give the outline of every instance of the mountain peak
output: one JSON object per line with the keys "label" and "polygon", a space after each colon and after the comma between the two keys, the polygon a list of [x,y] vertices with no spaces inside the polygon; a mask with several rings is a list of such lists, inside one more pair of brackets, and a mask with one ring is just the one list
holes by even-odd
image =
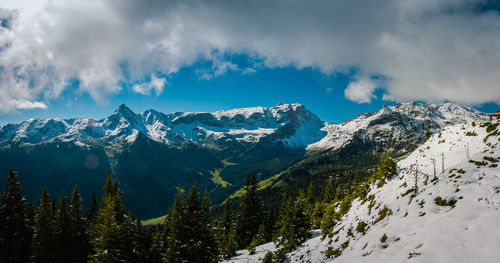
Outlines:
{"label": "mountain peak", "polygon": [[132,110],[123,103],[118,106],[117,110],[115,110],[115,113],[128,113],[126,114],[130,113],[135,114]]}

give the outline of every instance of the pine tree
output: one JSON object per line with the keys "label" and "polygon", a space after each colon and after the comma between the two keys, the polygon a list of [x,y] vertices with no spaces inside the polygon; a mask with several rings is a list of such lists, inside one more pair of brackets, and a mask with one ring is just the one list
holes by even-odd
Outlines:
{"label": "pine tree", "polygon": [[25,213],[25,199],[22,193],[21,187],[18,181],[17,173],[11,168],[8,175],[4,187],[3,192],[0,196],[0,258],[9,262],[28,262],[30,254],[30,230],[27,224],[27,219]]}
{"label": "pine tree", "polygon": [[134,221],[135,223],[133,233],[133,238],[134,242],[133,246],[135,250],[136,259],[135,263],[161,262],[161,258],[158,256],[162,254],[161,253],[152,260],[150,251],[152,244],[152,237],[150,232],[144,228],[139,217]]}
{"label": "pine tree", "polygon": [[326,207],[324,208],[323,215],[321,221],[320,227],[323,234],[327,234],[331,232],[336,223],[336,212],[337,204],[333,203],[329,204],[326,204]]}
{"label": "pine tree", "polygon": [[55,262],[55,249],[54,242],[55,238],[54,234],[55,230],[53,219],[53,207],[48,193],[46,187],[44,187],[39,202],[35,219],[34,233],[33,244],[33,258],[35,263],[50,263]]}
{"label": "pine tree", "polygon": [[236,225],[234,221],[233,220],[232,226],[231,226],[227,237],[227,241],[223,249],[223,257],[224,259],[228,259],[236,255],[236,252],[238,248],[236,229]]}
{"label": "pine tree", "polygon": [[327,183],[324,193],[323,201],[327,203],[334,201],[336,196],[336,192],[334,188],[333,181],[334,180],[330,178]]}
{"label": "pine tree", "polygon": [[397,165],[395,161],[388,155],[384,155],[384,157],[379,162],[377,171],[373,175],[375,180],[378,180],[377,186],[380,187],[384,185],[386,179],[387,179],[393,176],[397,171]]}
{"label": "pine tree", "polygon": [[235,255],[235,253],[238,247],[236,243],[236,236],[235,231],[236,227],[233,225],[235,224],[232,209],[232,201],[229,197],[224,204],[224,212],[222,218],[222,220],[219,224],[218,229],[218,240],[221,253],[223,259],[228,259]]}
{"label": "pine tree", "polygon": [[229,198],[225,201],[224,206],[224,211],[222,219],[222,228],[226,237],[226,241],[228,236],[230,231],[231,225],[233,221],[232,205],[232,201],[231,198]]}
{"label": "pine tree", "polygon": [[125,216],[123,207],[123,203],[121,203],[120,191],[118,187],[118,179],[113,183],[112,177],[109,172],[103,188],[104,192],[104,196],[102,201],[102,205],[94,221],[91,225],[89,232],[90,238],[90,243],[92,247],[93,254],[89,256],[89,262],[101,262],[105,263],[112,262],[126,262],[127,250],[128,249],[123,247],[125,228]]}
{"label": "pine tree", "polygon": [[168,229],[165,230],[166,232],[167,249],[163,256],[163,262],[185,262],[182,260],[186,258],[186,253],[183,247],[185,243],[186,235],[186,222],[184,222],[185,207],[184,203],[181,196],[181,189],[182,188],[178,187],[177,191],[172,208],[168,214]]}
{"label": "pine tree", "polygon": [[277,245],[285,251],[288,252],[294,249],[308,238],[311,224],[309,216],[307,212],[307,200],[304,193],[301,191],[296,201],[293,199],[293,195],[289,193],[285,196],[281,209],[279,219],[277,223],[278,228],[275,239]]}
{"label": "pine tree", "polygon": [[343,193],[341,187],[340,189],[340,185],[338,185],[335,190],[335,193],[334,197],[333,202],[335,202],[339,201],[342,197]]}
{"label": "pine tree", "polygon": [[58,208],[54,217],[55,218],[54,227],[55,233],[54,231],[55,253],[55,262],[62,262],[60,263],[68,262],[72,260],[72,240],[73,242],[71,231],[71,220],[69,212],[69,207],[68,202],[66,198],[66,194],[63,190],[59,199]]}
{"label": "pine tree", "polygon": [[311,205],[312,204],[314,203],[315,196],[316,194],[313,186],[313,182],[311,181],[308,187],[307,191],[307,195],[308,201],[309,201]]}
{"label": "pine tree", "polygon": [[97,200],[95,192],[94,191],[92,195],[92,199],[91,208],[90,206],[87,218],[89,223],[91,223],[95,218],[97,214],[98,210]]}
{"label": "pine tree", "polygon": [[237,231],[238,241],[240,248],[246,248],[250,243],[252,239],[257,233],[260,226],[263,222],[264,215],[262,203],[257,191],[258,189],[258,184],[255,171],[251,176],[247,176],[245,187],[245,193],[240,203],[240,211],[238,215],[237,222],[238,227]]}
{"label": "pine tree", "polygon": [[320,228],[321,222],[323,216],[324,210],[324,203],[317,201],[314,205],[314,207],[312,211],[311,218],[312,227],[315,229],[318,228]]}
{"label": "pine tree", "polygon": [[87,257],[89,253],[88,237],[87,232],[88,225],[84,215],[82,203],[82,199],[77,185],[74,186],[73,192],[71,196],[71,202],[70,211],[69,211],[71,223],[70,227],[72,236],[71,235],[72,243],[71,241],[72,253],[73,257],[71,261],[77,263],[79,262],[83,263],[87,261]]}
{"label": "pine tree", "polygon": [[188,196],[185,216],[186,230],[185,234],[190,238],[184,245],[186,246],[186,262],[215,262],[217,258],[213,258],[213,254],[217,254],[211,251],[212,250],[216,249],[216,246],[210,247],[209,240],[211,227],[206,225],[208,220],[204,217],[208,215],[209,212],[204,212],[202,206],[202,202],[200,199],[196,186],[193,186]]}
{"label": "pine tree", "polygon": [[257,234],[253,237],[248,248],[246,249],[249,251],[250,255],[254,254],[255,252],[256,247],[266,242],[265,235],[265,228],[263,223],[259,228],[259,230]]}
{"label": "pine tree", "polygon": [[201,225],[201,247],[205,254],[204,257],[204,262],[217,262],[218,257],[219,253],[216,240],[214,224],[212,216],[211,208],[210,207],[210,203],[207,190],[204,193],[202,208],[201,211],[202,216]]}
{"label": "pine tree", "polygon": [[149,262],[161,262],[162,260],[162,255],[167,248],[166,245],[166,236],[164,233],[163,229],[159,228],[154,230],[153,233],[152,241],[149,252]]}
{"label": "pine tree", "polygon": [[55,254],[55,262],[63,263],[72,261],[73,256],[72,245],[73,239],[71,231],[71,220],[70,216],[69,207],[66,197],[66,192],[62,191],[59,201],[58,206],[55,217],[54,233],[55,241],[54,239],[56,249]]}

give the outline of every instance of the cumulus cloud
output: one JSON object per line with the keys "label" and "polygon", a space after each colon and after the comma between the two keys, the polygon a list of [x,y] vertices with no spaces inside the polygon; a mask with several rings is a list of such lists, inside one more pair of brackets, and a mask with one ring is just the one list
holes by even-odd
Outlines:
{"label": "cumulus cloud", "polygon": [[345,90],[344,93],[346,98],[355,102],[360,103],[370,103],[373,98],[375,98],[375,95],[373,93],[376,88],[376,83],[373,81],[369,79],[361,79],[354,82],[351,82]]}
{"label": "cumulus cloud", "polygon": [[13,100],[13,103],[17,109],[47,109],[47,107],[45,103],[36,101],[20,100]]}
{"label": "cumulus cloud", "polygon": [[[79,79],[79,88],[101,102],[122,89],[121,83],[128,81],[136,83],[159,71],[174,75],[180,68],[191,65],[199,60],[219,60],[212,69],[198,71],[202,79],[210,79],[235,70],[245,74],[253,71],[241,69],[230,61],[221,61],[217,54],[223,53],[246,54],[268,67],[293,66],[297,68],[312,67],[326,74],[345,72],[355,68],[364,76],[384,76],[388,80],[383,87],[387,97],[403,100],[415,99],[433,101],[447,100],[466,103],[500,102],[500,95],[497,91],[500,76],[500,14],[484,0],[425,0],[403,1],[396,0],[364,1],[341,0],[291,1],[286,0],[264,1],[212,1],[194,0],[174,1],[152,0],[57,0],[45,1],[33,0],[40,8],[28,12],[2,9],[0,15],[0,112],[15,108],[14,100],[40,101],[58,97],[72,79]],[[133,86],[134,91],[144,94],[158,93],[153,83]],[[357,101],[366,101],[366,97],[358,97]],[[352,83],[351,90],[359,83]]]}
{"label": "cumulus cloud", "polygon": [[155,75],[151,75],[151,80],[152,81],[134,85],[132,88],[134,92],[139,93],[143,95],[150,95],[153,90],[157,96],[161,94],[162,93],[167,82],[165,78],[159,78]]}

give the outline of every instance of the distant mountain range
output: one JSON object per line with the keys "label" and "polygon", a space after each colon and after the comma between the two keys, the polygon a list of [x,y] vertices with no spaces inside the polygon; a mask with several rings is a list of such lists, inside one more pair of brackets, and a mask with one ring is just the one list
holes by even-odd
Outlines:
{"label": "distant mountain range", "polygon": [[382,153],[388,151],[399,154],[404,154],[414,149],[423,142],[426,132],[436,132],[445,125],[470,122],[484,118],[484,114],[474,109],[455,104],[426,104],[414,102],[407,102],[383,108],[377,112],[360,114],[354,119],[338,124],[326,123],[300,104],[279,104],[273,107],[256,107],[219,111],[212,113],[174,113],[166,114],[151,110],[136,114],[123,104],[110,116],[101,120],[89,118],[71,119],[31,119],[18,124],[8,124],[0,128],[0,170],[6,171],[11,167],[19,171],[22,184],[28,197],[36,201],[44,184],[53,192],[70,191],[75,182],[80,186],[86,201],[93,191],[99,192],[108,169],[120,179],[125,205],[136,214],[144,218],[165,214],[177,186],[188,187],[194,183],[210,192],[213,202],[218,204],[241,187],[248,172],[257,171],[261,180],[269,178],[303,159],[345,149],[358,153]]}

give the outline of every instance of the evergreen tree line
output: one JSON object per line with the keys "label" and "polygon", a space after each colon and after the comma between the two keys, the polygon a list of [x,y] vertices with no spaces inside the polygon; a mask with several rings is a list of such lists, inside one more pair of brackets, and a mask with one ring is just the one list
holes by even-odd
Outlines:
{"label": "evergreen tree line", "polygon": [[247,249],[254,254],[256,246],[273,240],[278,248],[277,252],[266,255],[264,262],[287,262],[286,254],[295,249],[310,237],[311,229],[321,228],[324,234],[331,233],[336,222],[349,211],[352,200],[359,197],[365,200],[370,186],[375,183],[379,186],[395,173],[395,162],[387,155],[380,162],[376,171],[368,177],[360,175],[356,172],[348,185],[339,185],[333,177],[319,185],[311,183],[307,189],[289,189],[283,194],[277,218],[271,221],[269,211],[265,210],[255,173],[247,176],[243,195],[237,204],[233,204],[233,200],[227,199],[223,205],[222,217],[214,218],[207,191],[202,195],[194,185],[188,193],[179,187],[173,203],[164,221],[156,226],[143,226],[140,219],[127,213],[123,204],[118,180],[108,174],[103,186],[104,196],[97,198],[94,193],[91,207],[85,212],[77,185],[69,197],[62,191],[58,200],[44,188],[36,206],[25,199],[15,171],[10,170],[0,196],[0,262],[179,262],[215,262],[233,257],[238,249]]}

